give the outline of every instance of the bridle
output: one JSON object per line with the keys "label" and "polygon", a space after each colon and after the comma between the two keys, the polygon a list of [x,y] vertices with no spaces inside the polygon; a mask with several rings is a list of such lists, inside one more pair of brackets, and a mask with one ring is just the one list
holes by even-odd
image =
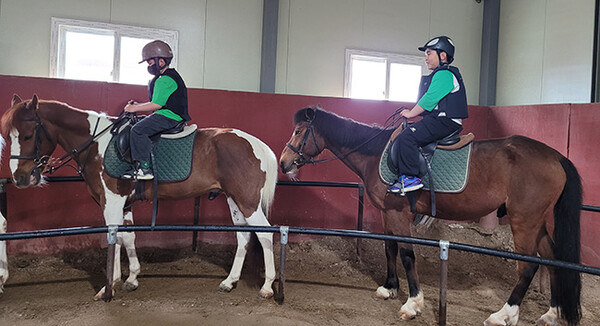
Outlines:
{"label": "bridle", "polygon": [[303,151],[305,146],[308,141],[309,136],[312,135],[312,139],[318,154],[322,151],[319,148],[316,138],[314,130],[314,126],[312,124],[315,118],[308,120],[307,119],[308,125],[298,148],[297,148],[290,143],[286,143],[286,146],[292,150],[292,151],[298,155],[298,158],[292,163],[299,167],[309,163],[314,165],[314,164],[335,159],[314,160],[313,158],[307,159],[304,155]]}
{"label": "bridle", "polygon": [[[80,176],[82,173],[89,154],[89,147],[98,137],[102,135],[112,127],[112,125],[110,125],[98,133],[96,133],[100,120],[100,116],[99,116],[96,123],[93,134],[88,140],[58,159],[52,159],[53,162],[61,162],[61,164],[57,166],[47,166],[47,170],[43,172],[46,173],[51,174],[60,168],[68,164],[72,159],[77,163],[77,167],[72,166]],[[46,129],[36,113],[32,120],[24,120],[27,121],[35,121],[36,125],[35,130],[34,155],[11,155],[9,159],[26,160],[32,160],[35,164],[34,170],[40,168],[45,165],[47,165],[51,158],[51,155],[40,155],[41,138],[43,133],[48,141],[52,141]],[[76,155],[86,148],[88,149],[83,165],[77,160]],[[67,158],[69,158],[67,161],[63,162],[62,161]]]}
{"label": "bridle", "polygon": [[10,155],[9,159],[25,160],[29,160],[33,161],[35,165],[34,169],[38,169],[43,166],[49,161],[50,157],[49,155],[40,155],[40,150],[42,133],[45,135],[47,140],[51,141],[50,137],[48,133],[42,123],[37,114],[36,114],[32,120],[25,120],[28,121],[35,121],[36,125],[35,130],[34,151],[34,155]]}
{"label": "bridle", "polygon": [[[307,159],[303,154],[304,147],[308,141],[309,136],[312,135],[313,142],[317,150],[317,154],[321,152],[317,143],[313,125],[312,124],[315,118],[307,120],[308,125],[298,149],[289,142],[285,145],[298,155],[298,158],[292,163],[298,167],[300,167],[308,163],[313,164],[322,163],[344,158],[350,154],[356,151],[363,146],[370,142],[393,125],[394,127],[398,120],[397,115],[403,110],[408,108],[402,106],[393,113],[386,121],[383,129],[362,143],[345,153],[335,157],[326,159],[316,160],[312,158]],[[403,130],[407,125],[407,119],[401,116]]]}

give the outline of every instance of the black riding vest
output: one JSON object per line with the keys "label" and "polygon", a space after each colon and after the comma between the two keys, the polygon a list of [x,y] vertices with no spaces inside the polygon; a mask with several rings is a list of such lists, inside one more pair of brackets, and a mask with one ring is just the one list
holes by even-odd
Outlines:
{"label": "black riding vest", "polygon": [[468,108],[465,88],[462,77],[457,67],[446,65],[440,65],[429,75],[422,76],[420,85],[418,98],[420,100],[429,88],[432,79],[435,74],[436,73],[441,70],[449,70],[457,79],[460,87],[458,91],[454,93],[450,93],[439,101],[437,110],[423,112],[422,115],[436,113],[438,116],[440,112],[444,112],[448,118],[455,119],[463,119],[468,117]]}
{"label": "black riding vest", "polygon": [[163,107],[172,111],[180,116],[183,120],[187,121],[192,120],[188,113],[188,106],[187,89],[184,82],[182,78],[175,69],[169,68],[162,75],[156,76],[149,82],[148,89],[148,95],[151,102],[152,99],[154,88],[155,83],[158,78],[163,75],[171,77],[175,81],[177,85],[177,89],[171,94],[166,103]]}

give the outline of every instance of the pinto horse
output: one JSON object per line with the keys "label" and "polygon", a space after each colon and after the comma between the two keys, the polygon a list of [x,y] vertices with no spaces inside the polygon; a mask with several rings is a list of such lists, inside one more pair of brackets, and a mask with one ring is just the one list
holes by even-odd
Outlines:
{"label": "pinto horse", "polygon": [[[24,101],[15,94],[10,107],[1,118],[2,135],[10,145],[11,158],[9,163],[14,185],[20,188],[39,185],[42,181],[41,175],[48,159],[59,144],[77,163],[91,195],[101,207],[107,225],[134,224],[130,205],[135,199],[135,183],[130,180],[122,180],[109,176],[103,165],[104,154],[111,138],[110,127],[116,119],[97,112],[80,110],[59,102],[40,100],[34,95],[32,99]],[[257,138],[239,130],[218,128],[200,129],[195,134],[191,172],[188,178],[180,182],[159,183],[157,189],[158,199],[178,199],[195,197],[207,193],[225,193],[234,225],[269,226],[267,216],[273,200],[277,178],[277,158],[271,149]],[[122,287],[127,290],[135,290],[138,286],[137,276],[140,272],[140,265],[136,254],[134,232],[119,232],[115,249],[113,283],[121,279],[120,258],[120,245],[124,246],[128,256],[130,273]],[[256,232],[257,238],[263,248],[265,268],[265,281],[260,291],[260,297],[269,298],[273,295],[272,284],[275,278],[272,233]],[[237,232],[238,245],[231,271],[227,278],[220,283],[220,289],[227,292],[232,290],[240,275],[251,234],[247,232]],[[104,290],[113,284],[107,282],[107,287],[102,288],[94,298],[110,300],[113,292]],[[152,198],[153,185],[152,181],[145,181],[145,198]]]}
{"label": "pinto horse", "polygon": [[[474,220],[497,210],[499,216],[506,215],[513,233],[515,252],[578,263],[580,255],[580,213],[582,192],[579,174],[571,162],[555,150],[535,140],[521,136],[514,136],[502,139],[473,142],[468,182],[464,191],[454,194],[436,193],[437,218],[468,221]],[[381,210],[385,234],[410,237],[410,226],[415,217],[405,196],[388,193],[386,185],[379,179],[378,168],[380,158],[393,130],[360,123],[317,108],[308,107],[299,111],[294,116],[295,129],[280,158],[281,171],[293,177],[302,165],[314,162],[312,158],[327,149],[362,179],[370,199],[374,206]],[[386,298],[396,296],[398,288],[396,261],[398,251],[407,276],[409,297],[400,310],[401,319],[412,319],[424,309],[424,296],[419,284],[413,246],[386,240],[387,276],[385,284],[377,289],[376,296]],[[570,325],[577,325],[581,318],[580,298],[581,282],[579,273],[571,270],[550,268],[551,297],[549,310],[537,320],[537,325],[557,325],[560,316]],[[517,261],[518,281],[505,305],[497,312],[490,315],[483,325],[516,325],[519,315],[519,307],[539,265],[527,262]],[[431,214],[431,202],[427,192],[419,190],[416,194],[416,213]],[[550,233],[547,222],[554,220],[554,234]]]}

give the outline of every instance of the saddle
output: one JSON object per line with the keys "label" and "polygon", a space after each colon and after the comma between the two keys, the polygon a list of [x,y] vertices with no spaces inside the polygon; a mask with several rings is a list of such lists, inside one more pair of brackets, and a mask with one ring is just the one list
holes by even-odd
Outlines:
{"label": "saddle", "polygon": [[[195,135],[197,128],[195,124],[187,125],[183,122],[175,127],[152,138],[154,143],[151,153],[151,167],[154,171],[155,179],[162,182],[177,182],[182,181],[188,178],[191,171],[193,150]],[[131,161],[129,135],[132,126],[140,120],[140,117],[131,114],[122,115],[114,122],[111,132],[113,135],[105,152],[104,159],[105,171],[112,177],[118,178],[124,173],[131,168]]]}
{"label": "saddle", "polygon": [[[444,138],[433,142],[419,148],[420,155],[419,160],[419,172],[418,177],[422,178],[425,185],[424,189],[429,188],[431,196],[432,217],[436,216],[435,191],[452,192],[458,192],[462,191],[462,186],[457,189],[447,189],[447,182],[442,182],[443,186],[439,188],[435,187],[434,173],[432,168],[434,160],[433,159],[436,149],[441,149],[439,160],[445,161],[447,157],[451,157],[455,153],[461,157],[461,160],[466,157],[466,163],[468,166],[468,158],[470,155],[470,146],[465,149],[474,139],[474,135],[471,133],[464,135],[459,135],[463,129],[461,126],[458,130]],[[396,158],[399,156],[392,152],[394,142],[390,142],[384,152],[384,156],[380,165],[380,175],[385,182],[389,184],[394,180],[390,180],[389,173],[384,176],[382,164],[385,164],[387,169],[395,176],[400,174],[397,168]],[[412,212],[416,211],[416,192],[408,192],[406,195],[411,207]],[[463,171],[464,178],[466,183],[467,171]],[[441,164],[437,164],[437,169]],[[442,177],[438,174],[438,178]]]}
{"label": "saddle", "polygon": [[[130,130],[136,123],[146,116],[137,116],[136,114],[123,111],[116,121],[113,124],[113,126],[110,131],[115,139],[115,145],[120,159],[132,163],[131,159],[130,138]],[[191,133],[196,130],[196,125],[187,126],[186,121],[182,121],[172,128],[161,132],[160,137],[163,138],[173,139],[182,138],[189,135]]]}

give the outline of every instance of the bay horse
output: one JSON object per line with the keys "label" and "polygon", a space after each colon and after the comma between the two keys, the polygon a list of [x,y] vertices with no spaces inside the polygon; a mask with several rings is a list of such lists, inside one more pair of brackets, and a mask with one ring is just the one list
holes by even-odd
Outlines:
{"label": "bay horse", "polygon": [[[11,156],[9,164],[14,186],[21,188],[40,185],[43,179],[42,173],[50,156],[58,146],[71,155],[77,164],[91,195],[101,207],[107,225],[134,224],[130,204],[134,201],[135,186],[133,181],[114,178],[107,173],[103,164],[104,154],[112,135],[108,130],[116,119],[103,113],[78,109],[57,101],[39,100],[35,94],[31,100],[23,100],[15,94],[10,107],[0,119],[2,136],[9,142]],[[277,159],[272,150],[259,139],[240,130],[221,128],[199,129],[195,135],[191,172],[188,178],[180,182],[162,182],[157,185],[158,199],[175,199],[192,198],[208,193],[225,193],[234,225],[269,226],[268,214],[273,201],[278,172]],[[137,277],[141,270],[135,248],[135,234],[131,232],[118,232],[115,250],[113,284],[121,279],[119,252],[121,245],[125,247],[129,261],[129,276],[122,286],[127,290],[135,290],[139,285]],[[263,248],[265,269],[265,280],[258,294],[265,299],[273,296],[272,284],[275,278],[272,233],[257,232],[256,236]],[[231,270],[227,278],[221,282],[219,288],[224,291],[231,291],[239,279],[251,234],[247,232],[237,232],[237,249]],[[152,198],[152,181],[145,181],[145,198]],[[94,297],[111,300],[113,293],[105,293],[105,286]],[[84,149],[80,147],[88,142]]]}
{"label": "bay horse", "polygon": [[[473,143],[468,181],[464,191],[457,193],[436,193],[437,218],[454,220],[471,221],[497,210],[499,216],[506,215],[513,234],[515,251],[522,254],[533,255],[575,263],[580,262],[580,214],[582,193],[580,177],[574,165],[557,151],[538,141],[520,135],[501,139],[477,141]],[[387,192],[387,186],[380,179],[378,169],[380,158],[393,130],[364,124],[326,111],[318,107],[309,107],[298,111],[294,117],[294,132],[280,156],[281,171],[295,178],[299,167],[313,162],[313,158],[327,149],[362,179],[371,202],[382,214],[384,232],[391,235],[410,236],[410,226],[415,216],[406,197]],[[409,294],[407,301],[400,309],[401,319],[412,319],[424,309],[424,296],[420,287],[412,244],[398,243],[392,240],[384,242],[387,261],[387,280],[376,292],[376,297],[385,298],[397,296],[398,284],[396,261],[398,251],[406,272]],[[536,325],[557,325],[560,316],[570,325],[577,325],[581,318],[580,296],[581,281],[579,272],[563,269],[550,268],[551,297],[549,310],[539,318]],[[483,325],[516,325],[519,317],[519,307],[539,265],[527,262],[517,261],[518,281],[506,303],[500,310],[490,315]],[[429,193],[419,190],[417,194],[416,213],[431,214],[431,203]],[[554,233],[550,232],[546,222],[552,222],[553,217]]]}

